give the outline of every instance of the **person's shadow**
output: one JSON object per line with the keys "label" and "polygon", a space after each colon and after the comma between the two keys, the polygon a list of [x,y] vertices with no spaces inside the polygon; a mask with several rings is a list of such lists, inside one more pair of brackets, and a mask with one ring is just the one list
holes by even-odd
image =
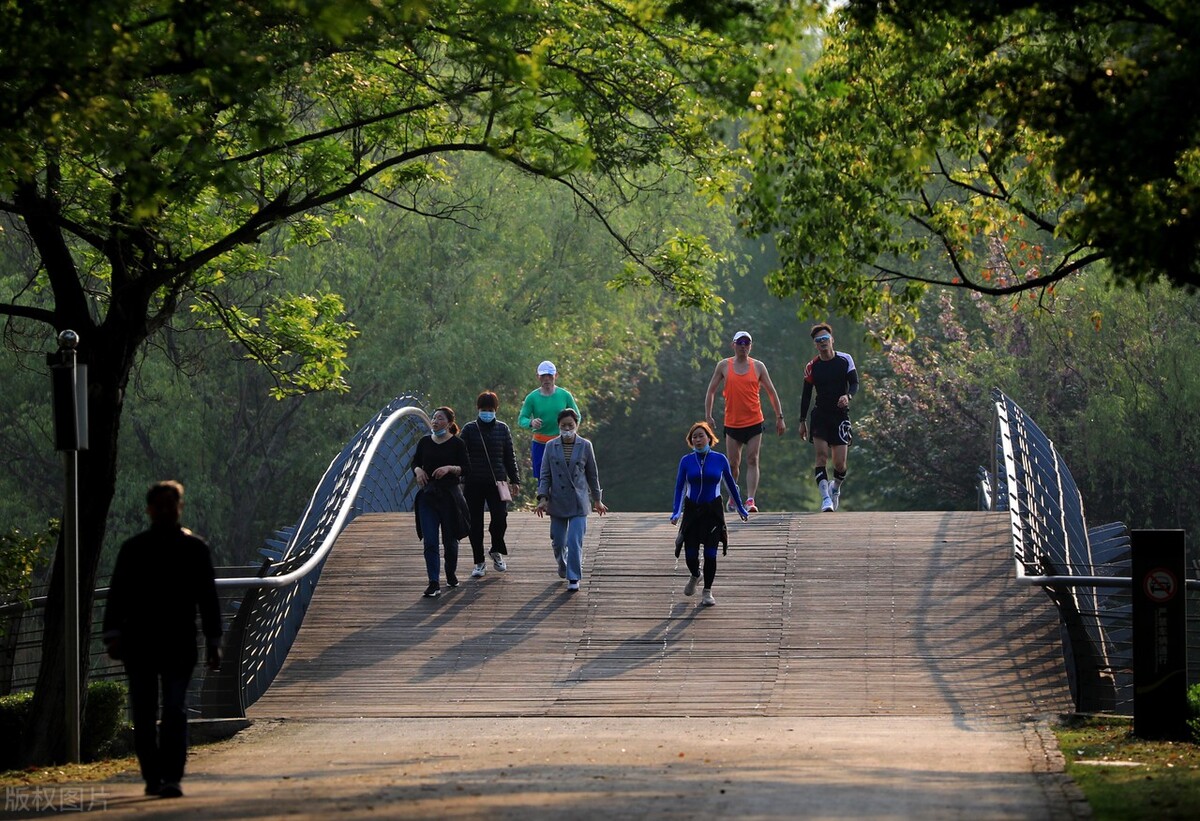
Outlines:
{"label": "person's shadow", "polygon": [[678,602],[672,605],[670,615],[639,634],[625,639],[611,649],[589,660],[572,671],[567,678],[559,682],[559,686],[570,687],[593,681],[617,677],[637,668],[669,658],[680,651],[679,643],[683,640],[686,628],[691,625],[700,608],[688,602]]}
{"label": "person's shadow", "polygon": [[423,665],[411,679],[415,682],[426,681],[448,673],[470,669],[497,655],[513,651],[535,634],[534,625],[545,620],[572,598],[561,594],[561,583],[555,582],[549,584],[514,613],[478,635],[473,635],[451,645]]}

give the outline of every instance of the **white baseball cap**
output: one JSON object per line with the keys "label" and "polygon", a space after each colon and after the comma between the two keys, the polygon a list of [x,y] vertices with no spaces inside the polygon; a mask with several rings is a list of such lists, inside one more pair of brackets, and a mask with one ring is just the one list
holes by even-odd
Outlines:
{"label": "white baseball cap", "polygon": [[546,360],[540,363],[537,368],[537,376],[546,375],[556,375],[557,370],[553,362]]}
{"label": "white baseball cap", "polygon": [[735,343],[743,337],[752,342],[752,337],[749,332],[744,330],[740,330],[735,333],[733,337],[733,342]]}

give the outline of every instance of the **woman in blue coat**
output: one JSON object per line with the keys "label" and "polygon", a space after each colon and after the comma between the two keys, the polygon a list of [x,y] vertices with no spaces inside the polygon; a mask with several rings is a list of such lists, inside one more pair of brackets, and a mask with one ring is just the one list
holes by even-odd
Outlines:
{"label": "woman in blue coat", "polygon": [[711,606],[716,604],[711,589],[716,573],[718,544],[727,542],[724,514],[720,491],[722,479],[728,488],[742,521],[748,520],[748,512],[743,504],[727,458],[721,453],[711,449],[717,438],[707,422],[695,422],[688,431],[687,441],[692,450],[681,459],[678,468],[671,523],[676,524],[681,518],[680,535],[687,565],[691,575],[683,590],[685,596],[692,596],[701,574],[699,559],[700,548],[704,549],[703,587],[702,605]]}
{"label": "woman in blue coat", "polygon": [[537,492],[538,502],[535,511],[539,517],[549,514],[551,518],[551,539],[560,578],[568,579],[567,591],[578,591],[582,573],[582,547],[589,507],[600,515],[605,515],[608,509],[603,503],[596,462],[591,442],[577,435],[579,414],[571,407],[559,412],[557,420],[559,436],[547,443],[543,454]]}

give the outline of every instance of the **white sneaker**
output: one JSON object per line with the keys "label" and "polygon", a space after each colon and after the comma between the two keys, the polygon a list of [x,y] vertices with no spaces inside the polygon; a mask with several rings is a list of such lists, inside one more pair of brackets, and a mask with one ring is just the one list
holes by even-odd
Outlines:
{"label": "white sneaker", "polygon": [[486,571],[486,563],[479,563],[474,565],[471,575],[471,577],[477,578],[485,576]]}
{"label": "white sneaker", "polygon": [[683,589],[683,594],[688,597],[693,596],[699,577],[695,576],[690,576]]}
{"label": "white sneaker", "polygon": [[709,589],[705,589],[702,595],[701,604],[705,606],[712,606],[716,604],[715,598]]}
{"label": "white sneaker", "polygon": [[836,509],[830,496],[827,495],[823,497],[822,502],[821,512],[832,512]]}
{"label": "white sneaker", "polygon": [[496,570],[501,572],[506,571],[506,563],[503,555],[497,552],[493,551],[489,554],[493,562],[494,567]]}
{"label": "white sneaker", "polygon": [[571,580],[568,582],[567,589],[569,591],[577,591],[580,589],[580,585],[579,581],[575,580]]}
{"label": "white sneaker", "polygon": [[829,497],[832,507],[832,511],[837,511],[840,503],[840,488],[835,484],[831,484],[830,487]]}

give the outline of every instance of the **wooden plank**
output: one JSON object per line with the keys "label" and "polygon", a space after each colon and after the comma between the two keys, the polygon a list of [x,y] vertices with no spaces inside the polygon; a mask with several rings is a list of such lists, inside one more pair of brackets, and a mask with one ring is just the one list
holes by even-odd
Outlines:
{"label": "wooden plank", "polygon": [[556,575],[546,521],[526,512],[509,516],[510,571],[469,580],[470,547],[464,542],[460,551],[460,587],[435,600],[423,599],[424,563],[410,513],[360,516],[343,532],[324,569],[298,639],[274,684],[249,712],[256,717],[439,716],[521,715],[598,716],[949,714],[971,716],[1021,715],[1070,709],[1056,615],[1045,595],[1013,582],[1008,516],[988,513],[844,513],[833,514],[760,514],[732,526],[729,554],[718,559],[717,607],[705,608],[681,593],[688,571],[674,556],[674,529],[662,514],[618,514],[588,518],[582,591],[570,595]]}

